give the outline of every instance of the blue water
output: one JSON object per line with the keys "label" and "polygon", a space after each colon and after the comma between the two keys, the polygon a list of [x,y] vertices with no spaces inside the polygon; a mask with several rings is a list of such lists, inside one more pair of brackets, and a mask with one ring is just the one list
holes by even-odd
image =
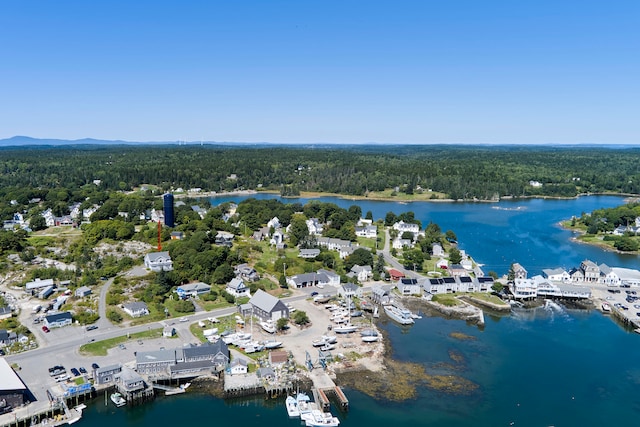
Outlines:
{"label": "blue water", "polygon": [[[388,332],[395,359],[424,364],[428,372],[443,373],[442,363],[453,363],[448,352],[453,350],[465,357],[461,369],[443,372],[459,375],[478,384],[479,388],[469,395],[450,395],[420,387],[417,398],[403,402],[378,401],[351,389],[346,390],[352,409],[347,413],[338,413],[343,426],[464,426],[483,427],[506,426],[568,426],[637,425],[640,415],[640,336],[624,329],[608,317],[595,311],[559,310],[522,310],[503,317],[487,316],[483,330],[460,321],[427,316],[409,328],[401,328],[392,322],[380,325]],[[620,205],[624,200],[619,197],[592,196],[571,200],[530,200],[502,202],[498,204],[426,203],[355,202],[333,198],[319,199],[346,207],[358,203],[364,212],[371,210],[376,218],[382,218],[389,210],[398,213],[411,209],[424,224],[430,220],[456,232],[463,248],[489,269],[504,273],[512,261],[518,261],[533,274],[546,267],[578,265],[585,258],[615,266],[638,268],[637,256],[624,256],[568,241],[572,234],[555,226],[560,220],[599,208]],[[159,399],[142,407],[116,409],[99,400],[89,407],[81,424],[100,427],[110,425],[128,426],[187,425],[230,423],[241,426],[299,426],[299,420],[289,420],[282,401],[266,401],[262,398],[225,401],[208,396],[188,394]],[[449,337],[452,331],[474,336],[476,340],[462,341]],[[239,197],[213,198],[214,203],[244,199]]]}
{"label": "blue water", "polygon": [[223,196],[209,199],[213,205],[231,201],[239,202],[251,197],[261,199],[276,198],[285,203],[306,203],[311,200],[332,203],[344,208],[354,205],[360,206],[364,214],[371,210],[375,219],[383,219],[389,211],[399,214],[411,210],[425,227],[429,222],[437,223],[443,231],[451,229],[456,233],[461,249],[465,250],[479,263],[484,264],[484,272],[494,271],[501,275],[506,274],[512,262],[518,262],[528,270],[530,276],[541,273],[544,268],[562,267],[568,269],[578,266],[585,258],[612,266],[638,268],[638,256],[603,251],[599,248],[571,241],[572,232],[558,227],[560,221],[598,209],[618,206],[625,203],[622,196],[590,196],[573,199],[554,200],[532,199],[502,201],[498,203],[446,203],[426,202],[400,203],[396,202],[348,200],[334,197],[324,197],[312,199],[302,198],[281,198],[277,195],[260,193],[252,196]]}

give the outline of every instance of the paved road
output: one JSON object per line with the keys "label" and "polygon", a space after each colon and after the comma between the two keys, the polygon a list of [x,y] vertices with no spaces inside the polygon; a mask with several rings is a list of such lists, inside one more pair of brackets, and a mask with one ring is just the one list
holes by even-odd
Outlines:
{"label": "paved road", "polygon": [[420,279],[425,277],[411,270],[407,269],[392,256],[389,249],[390,245],[390,236],[388,228],[385,227],[385,233],[386,235],[384,248],[378,252],[383,254],[386,263],[397,270],[403,273],[406,277]]}

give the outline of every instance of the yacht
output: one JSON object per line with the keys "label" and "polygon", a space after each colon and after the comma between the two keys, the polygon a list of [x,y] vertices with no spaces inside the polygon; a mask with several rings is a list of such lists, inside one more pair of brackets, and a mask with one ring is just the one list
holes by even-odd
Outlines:
{"label": "yacht", "polygon": [[343,325],[332,328],[335,333],[343,334],[352,333],[356,331],[357,330],[357,326],[353,325],[349,322],[348,322]]}
{"label": "yacht", "polygon": [[401,324],[406,325],[415,323],[415,322],[410,311],[406,309],[397,307],[393,305],[385,305],[384,308],[386,314],[393,320]]}

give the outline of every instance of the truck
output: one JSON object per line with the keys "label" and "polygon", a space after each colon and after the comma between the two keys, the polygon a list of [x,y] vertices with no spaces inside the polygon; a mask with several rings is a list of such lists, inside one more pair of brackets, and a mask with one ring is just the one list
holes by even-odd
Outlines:
{"label": "truck", "polygon": [[42,308],[42,306],[41,305],[37,305],[33,307],[32,312],[34,314],[36,314],[40,312]]}

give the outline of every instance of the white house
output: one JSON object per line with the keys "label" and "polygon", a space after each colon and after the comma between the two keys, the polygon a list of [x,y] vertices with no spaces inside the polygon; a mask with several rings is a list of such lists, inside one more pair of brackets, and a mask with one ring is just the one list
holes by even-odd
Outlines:
{"label": "white house", "polygon": [[281,224],[278,218],[279,217],[273,217],[272,219],[267,222],[267,227],[271,228],[272,227],[275,229],[277,229],[281,227]]}
{"label": "white house", "polygon": [[510,290],[513,295],[515,299],[532,299],[537,297],[537,283],[531,279],[522,279],[516,278],[509,286]]}
{"label": "white house", "polygon": [[358,265],[354,265],[350,271],[350,275],[356,277],[359,282],[363,282],[369,280],[373,275],[371,266],[367,265],[363,266]]}
{"label": "white house", "polygon": [[355,228],[355,232],[356,236],[360,237],[371,238],[377,238],[377,227],[372,225],[368,225],[364,226],[356,226]]}
{"label": "white house", "polygon": [[620,278],[620,284],[624,286],[636,287],[640,287],[640,271],[626,268],[613,267],[612,269],[615,274]]}
{"label": "white house", "polygon": [[323,231],[323,224],[321,224],[317,218],[311,218],[305,221],[308,229],[309,235],[321,235]]}
{"label": "white house", "polygon": [[242,297],[250,297],[250,289],[245,284],[243,280],[239,278],[233,278],[226,287],[226,292],[233,295],[237,298]]}
{"label": "white house", "polygon": [[555,268],[553,269],[543,269],[543,277],[551,281],[567,283],[571,281],[571,277],[567,271],[562,268]]}
{"label": "white house", "polygon": [[599,266],[600,272],[600,282],[609,286],[619,286],[621,282],[620,277],[614,272],[612,268],[603,263]]}
{"label": "white house", "polygon": [[123,303],[122,307],[123,311],[124,311],[132,317],[136,318],[144,316],[149,315],[149,311],[147,305],[143,302],[138,301],[136,302]]}
{"label": "white house", "polygon": [[44,323],[48,328],[54,328],[63,327],[72,324],[72,316],[70,312],[62,312],[54,314],[45,316]]}
{"label": "white house", "polygon": [[169,271],[173,270],[172,260],[170,256],[168,251],[164,251],[160,252],[147,253],[144,259],[144,264],[146,268],[152,271],[156,272],[165,271]]}
{"label": "white house", "polygon": [[399,291],[403,296],[418,295],[422,295],[422,286],[418,283],[417,279],[411,278],[401,278],[396,285]]}
{"label": "white house", "polygon": [[271,235],[270,244],[273,245],[278,246],[283,244],[284,242],[284,235],[282,231],[278,229],[274,232],[272,236]]}
{"label": "white house", "polygon": [[432,253],[434,257],[442,257],[446,254],[445,253],[442,246],[440,244],[436,243],[435,242],[432,246]]}
{"label": "white house", "polygon": [[413,240],[409,239],[403,239],[399,237],[397,237],[392,243],[392,247],[396,249],[401,250],[406,247],[412,248],[413,246]]}
{"label": "white house", "polygon": [[353,283],[346,283],[338,288],[338,295],[342,297],[356,297],[361,298],[363,294],[362,291],[362,287],[359,286]]}
{"label": "white house", "polygon": [[242,358],[236,358],[231,361],[229,365],[228,371],[230,375],[237,375],[246,374],[248,371],[248,365],[246,360]]}
{"label": "white house", "polygon": [[404,221],[398,221],[400,222],[396,222],[393,226],[393,229],[398,231],[400,235],[401,234],[405,232],[410,232],[416,235],[419,233],[420,229],[418,224],[405,223]]}

